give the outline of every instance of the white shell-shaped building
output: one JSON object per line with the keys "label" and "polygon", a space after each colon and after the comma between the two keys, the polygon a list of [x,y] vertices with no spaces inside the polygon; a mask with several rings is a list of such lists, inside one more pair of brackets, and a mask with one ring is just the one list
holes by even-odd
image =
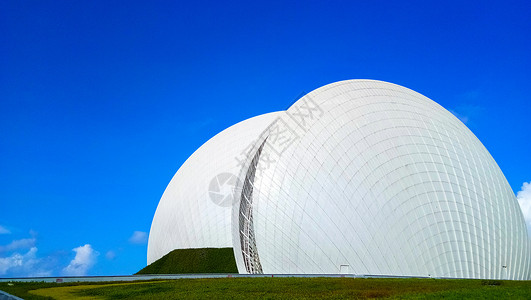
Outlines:
{"label": "white shell-shaped building", "polygon": [[231,208],[234,201],[234,192],[232,188],[235,184],[238,173],[249,149],[251,149],[260,133],[279,116],[280,112],[257,116],[238,123],[226,129],[210,139],[192,154],[179,169],[167,187],[158,205],[152,224],[149,236],[147,259],[148,265],[175,249],[202,248],[217,248],[232,247],[231,222]]}
{"label": "white shell-shaped building", "polygon": [[[213,158],[208,155],[194,157],[208,142],[197,151],[179,170],[165,192],[154,218],[148,250],[148,263],[176,248],[233,247],[239,273],[298,274],[338,274],[451,277],[459,278],[531,279],[531,245],[522,213],[508,182],[492,157],[472,132],[453,115],[435,102],[409,89],[385,82],[368,80],[350,80],[330,84],[314,91],[301,98],[286,111],[273,114],[251,130],[255,136],[247,139],[253,142],[237,165],[226,172],[235,174],[232,204],[232,214],[225,209],[223,214],[211,213],[197,203],[211,190],[207,186],[214,174],[224,168],[205,174],[204,169],[188,170],[180,178],[183,167],[197,168]],[[218,222],[226,225],[221,234],[211,228]],[[235,125],[242,128],[247,125],[255,126],[248,120]],[[190,188],[198,189],[183,196],[181,189]],[[228,129],[223,138],[236,140]],[[223,236],[223,242],[217,242],[213,235]],[[183,211],[192,218],[182,219]],[[162,236],[173,241],[159,241]],[[226,237],[227,229],[233,240]]]}

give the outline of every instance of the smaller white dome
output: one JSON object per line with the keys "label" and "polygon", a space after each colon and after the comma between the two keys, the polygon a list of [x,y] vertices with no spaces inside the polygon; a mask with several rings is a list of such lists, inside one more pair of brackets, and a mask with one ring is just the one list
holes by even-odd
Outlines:
{"label": "smaller white dome", "polygon": [[150,264],[175,249],[198,248],[213,248],[232,247],[231,224],[231,206],[233,202],[233,187],[241,167],[239,162],[263,130],[277,118],[283,112],[275,112],[254,117],[238,123],[226,129],[210,139],[192,154],[179,169],[167,187],[158,205],[151,227],[148,245],[147,263]]}

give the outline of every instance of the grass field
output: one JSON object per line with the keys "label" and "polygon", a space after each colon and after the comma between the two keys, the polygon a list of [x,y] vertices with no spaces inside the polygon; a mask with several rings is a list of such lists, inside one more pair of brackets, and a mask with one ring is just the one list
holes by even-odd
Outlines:
{"label": "grass field", "polygon": [[142,269],[136,274],[172,274],[203,273],[238,273],[234,253],[232,248],[200,248],[198,249],[177,249],[172,251],[156,261]]}
{"label": "grass field", "polygon": [[495,281],[473,280],[420,279],[356,278],[222,278],[218,279],[193,279],[159,280],[137,282],[87,283],[14,283],[11,287],[6,283],[0,283],[0,289],[26,299],[207,299],[308,299],[383,298],[418,299],[464,299],[531,299],[531,281]]}

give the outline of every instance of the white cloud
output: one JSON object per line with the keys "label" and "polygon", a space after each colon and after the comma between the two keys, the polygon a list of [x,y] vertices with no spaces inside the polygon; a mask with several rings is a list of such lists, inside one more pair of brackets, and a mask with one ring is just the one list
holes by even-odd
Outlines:
{"label": "white cloud", "polygon": [[531,182],[524,182],[522,186],[520,191],[517,194],[517,196],[518,202],[522,210],[528,230],[528,234],[531,236]]}
{"label": "white cloud", "polygon": [[452,110],[450,109],[449,111],[461,121],[462,123],[467,124],[469,120],[469,117],[460,113],[456,112],[458,111]]}
{"label": "white cloud", "polygon": [[76,276],[82,276],[86,275],[88,271],[96,262],[97,256],[100,254],[92,248],[90,244],[85,244],[87,245],[82,246],[72,249],[76,253],[75,258],[71,261],[69,265],[62,270],[65,275]]}
{"label": "white cloud", "polygon": [[453,109],[449,109],[450,112],[455,116],[462,122],[467,125],[470,125],[471,121],[471,120],[476,119],[482,114],[483,114],[484,108],[480,106],[475,105],[463,104],[465,105],[460,105],[456,107]]}
{"label": "white cloud", "polygon": [[23,254],[18,253],[14,253],[7,257],[0,257],[0,275],[10,274],[8,276],[32,277],[51,276],[52,271],[45,268],[46,262],[41,259],[37,258],[36,254],[38,249],[35,247],[31,247],[27,253]]}
{"label": "white cloud", "polygon": [[105,256],[108,260],[114,260],[112,259],[116,258],[116,253],[114,251],[110,250],[108,251],[107,252]]}
{"label": "white cloud", "polygon": [[148,237],[147,233],[142,231],[134,231],[133,235],[129,238],[129,242],[135,244],[143,244],[147,243]]}
{"label": "white cloud", "polygon": [[1,224],[0,226],[0,234],[9,234],[11,233],[10,230],[9,230],[3,226]]}
{"label": "white cloud", "polygon": [[6,252],[13,251],[19,249],[26,249],[31,248],[35,246],[36,239],[34,238],[27,238],[25,239],[13,240],[11,243],[5,246],[0,246],[0,253],[2,252]]}

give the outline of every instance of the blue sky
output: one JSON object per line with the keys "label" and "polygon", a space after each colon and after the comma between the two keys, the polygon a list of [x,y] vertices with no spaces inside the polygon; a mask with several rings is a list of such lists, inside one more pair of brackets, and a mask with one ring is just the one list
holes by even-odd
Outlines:
{"label": "blue sky", "polygon": [[[256,115],[284,109],[299,95],[329,83],[347,79],[376,79],[396,83],[420,92],[458,115],[490,151],[516,193],[531,179],[530,106],[531,96],[531,1],[299,1],[235,2],[211,1],[7,1],[0,2],[0,277],[73,274],[106,275],[131,274],[146,265],[146,237],[158,202],[171,177],[191,153],[216,133],[237,122]],[[521,203],[531,203],[531,184],[520,193]]]}

